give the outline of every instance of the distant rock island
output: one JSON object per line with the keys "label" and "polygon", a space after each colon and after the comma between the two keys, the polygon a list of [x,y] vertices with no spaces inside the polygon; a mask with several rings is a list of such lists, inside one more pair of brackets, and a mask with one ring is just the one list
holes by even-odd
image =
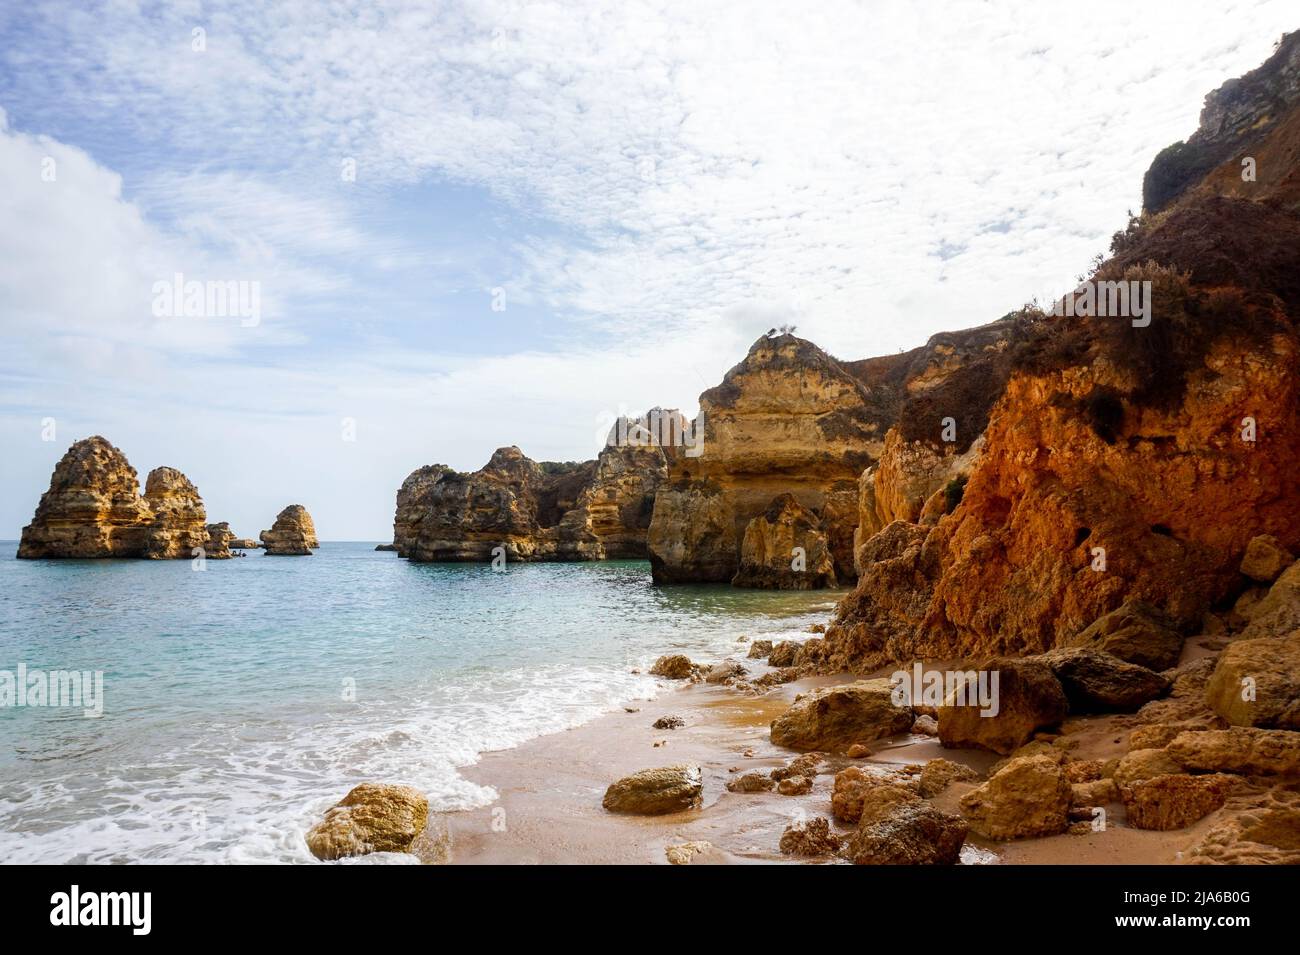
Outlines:
{"label": "distant rock island", "polygon": [[311,555],[312,551],[320,547],[311,516],[303,505],[295,504],[283,509],[277,517],[271,529],[262,531],[260,537],[265,555],[272,556],[296,556]]}
{"label": "distant rock island", "polygon": [[205,507],[196,487],[177,469],[160,466],[149,473],[142,497],[136,472],[122,452],[98,435],[74,443],[55,467],[48,490],[43,494],[32,522],[23,529],[17,556],[23,559],[58,558],[107,558],[190,559],[200,551],[208,559],[229,558],[228,524],[207,525]]}

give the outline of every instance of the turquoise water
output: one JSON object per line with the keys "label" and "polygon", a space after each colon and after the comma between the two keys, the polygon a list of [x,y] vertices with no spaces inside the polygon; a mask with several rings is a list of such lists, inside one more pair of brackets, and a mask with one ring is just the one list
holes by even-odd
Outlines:
{"label": "turquoise water", "polygon": [[836,594],[748,592],[723,586],[652,587],[647,563],[513,564],[500,573],[485,565],[414,565],[368,543],[327,543],[311,558],[268,558],[257,552],[195,571],[190,561],[17,561],[14,542],[0,542],[0,669],[104,671],[103,716],[87,718],[80,707],[0,707],[0,859],[10,862],[310,862],[302,835],[349,787],[362,780],[402,781],[426,791],[434,808],[454,809],[486,804],[496,795],[457,773],[481,754],[579,724],[630,700],[651,697],[667,686],[643,673],[657,655],[676,649],[706,661],[744,652],[736,637],[790,637],[827,618]]}

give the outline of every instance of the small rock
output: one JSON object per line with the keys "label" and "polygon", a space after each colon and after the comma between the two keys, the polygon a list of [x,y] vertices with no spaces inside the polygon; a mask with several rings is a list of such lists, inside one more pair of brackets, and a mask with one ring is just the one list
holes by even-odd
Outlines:
{"label": "small rock", "polygon": [[1075,783],[1071,786],[1072,793],[1071,802],[1071,807],[1088,807],[1105,806],[1119,800],[1119,794],[1118,789],[1113,779],[1101,779],[1089,782]]}
{"label": "small rock", "polygon": [[858,823],[864,818],[875,818],[899,803],[918,801],[919,797],[911,788],[894,777],[869,772],[853,765],[836,774],[832,791],[832,815],[838,820],[849,823]]}
{"label": "small rock", "polygon": [[802,825],[792,824],[785,829],[780,839],[779,847],[782,854],[813,857],[833,854],[839,851],[841,844],[840,838],[831,831],[829,821],[823,817],[814,817]]}
{"label": "small rock", "polygon": [[979,774],[969,767],[943,758],[936,758],[926,763],[920,775],[918,791],[923,798],[932,798],[940,794],[953,782],[979,780]]}
{"label": "small rock", "polygon": [[1225,730],[1210,730],[1180,733],[1168,746],[1166,752],[1170,759],[1182,768],[1198,772],[1225,772],[1246,775],[1259,775],[1300,778],[1300,733],[1288,730],[1275,730],[1241,727],[1235,727]]}
{"label": "small rock", "polygon": [[773,648],[773,642],[770,640],[756,640],[752,642],[746,658],[753,659],[760,659],[768,657],[771,653]]}
{"label": "small rock", "polygon": [[860,743],[856,743],[848,748],[847,753],[848,758],[857,759],[865,758],[871,756],[871,751],[869,747]]}
{"label": "small rock", "polygon": [[[1221,655],[1206,688],[1206,698],[1210,706],[1229,724],[1300,731],[1300,629],[1283,636],[1241,640],[1232,643]],[[1248,686],[1252,693],[1244,692]]]}
{"label": "small rock", "polygon": [[1121,758],[1113,773],[1113,777],[1116,783],[1122,786],[1131,785],[1141,780],[1182,771],[1182,766],[1163,749],[1133,750]]}
{"label": "small rock", "polygon": [[750,772],[726,782],[726,790],[735,793],[745,793],[768,792],[773,790],[776,783],[770,776],[757,772]]}
{"label": "small rock", "polygon": [[679,728],[685,725],[685,720],[679,716],[671,715],[658,718],[652,725],[652,728],[662,730]]}
{"label": "small rock", "polygon": [[727,660],[716,664],[705,673],[705,682],[712,684],[722,683],[732,679],[743,678],[748,672],[739,662]]}
{"label": "small rock", "polygon": [[668,862],[673,865],[689,865],[696,856],[713,850],[712,844],[706,841],[693,841],[677,845],[666,847],[665,851]]}
{"label": "small rock", "polygon": [[780,780],[777,786],[777,790],[780,794],[788,796],[802,795],[811,792],[813,784],[813,778],[808,776],[793,776]]}
{"label": "small rock", "polygon": [[934,737],[939,735],[939,727],[937,719],[933,716],[924,714],[917,717],[910,728],[910,733]]}
{"label": "small rock", "polygon": [[768,658],[769,666],[779,668],[789,667],[794,665],[801,644],[795,641],[783,641],[773,645]]}
{"label": "small rock", "polygon": [[818,768],[824,760],[824,754],[816,752],[801,754],[792,760],[786,766],[777,768],[771,771],[770,775],[772,779],[777,781],[796,776],[803,776],[814,777],[817,773]]}
{"label": "small rock", "polygon": [[686,655],[674,654],[659,657],[648,672],[652,675],[670,679],[689,679],[695,672],[695,666]]}

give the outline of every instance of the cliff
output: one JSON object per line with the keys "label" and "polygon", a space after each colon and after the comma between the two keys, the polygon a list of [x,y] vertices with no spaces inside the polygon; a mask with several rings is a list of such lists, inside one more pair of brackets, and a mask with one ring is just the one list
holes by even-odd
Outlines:
{"label": "cliff", "polygon": [[195,548],[203,548],[207,558],[229,557],[229,551],[220,540],[210,545],[204,505],[196,487],[180,471],[165,466],[149,473],[143,497],[140,493],[137,473],[122,452],[102,437],[94,436],[74,443],[53,470],[49,488],[43,495],[31,523],[23,529],[17,556],[24,559],[55,558],[118,558],[185,559],[195,556]]}
{"label": "cliff", "polygon": [[667,452],[655,442],[607,445],[596,460],[578,463],[534,462],[516,447],[499,448],[481,470],[467,474],[436,464],[413,471],[398,491],[394,525],[394,544],[400,555],[418,561],[489,561],[499,546],[508,560],[587,560],[645,556],[645,538],[655,491],[666,472]]}
{"label": "cliff", "polygon": [[[1296,467],[1300,444],[1300,336],[1300,218],[1295,200],[1300,137],[1300,56],[1292,34],[1265,67],[1211,95],[1192,145],[1208,168],[1171,186],[1169,151],[1159,156],[1147,177],[1149,211],[1115,238],[1112,257],[1088,281],[1150,283],[1150,320],[1024,313],[1014,318],[1005,358],[1008,375],[975,456],[950,464],[897,438],[887,442],[871,488],[861,499],[883,530],[860,541],[860,579],[816,652],[829,667],[865,670],[899,659],[1040,651],[1069,642],[1093,621],[1133,599],[1153,605],[1185,632],[1198,629],[1207,610],[1226,607],[1249,583],[1238,570],[1249,541],[1270,534],[1291,550],[1300,544],[1300,478]],[[954,471],[966,481],[919,515],[915,503]],[[1254,183],[1242,180],[1241,149],[1270,159]]]}

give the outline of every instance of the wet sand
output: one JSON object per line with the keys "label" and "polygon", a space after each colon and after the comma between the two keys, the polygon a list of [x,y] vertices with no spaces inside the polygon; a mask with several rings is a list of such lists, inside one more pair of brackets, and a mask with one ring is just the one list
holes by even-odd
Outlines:
{"label": "wet sand", "polygon": [[[582,726],[540,738],[513,749],[485,754],[479,763],[462,771],[471,781],[494,787],[500,798],[488,807],[446,815],[454,864],[667,864],[666,847],[694,841],[710,842],[715,849],[695,857],[693,864],[808,863],[779,853],[781,831],[795,819],[830,815],[830,796],[835,771],[862,762],[900,765],[919,764],[940,756],[972,766],[983,774],[998,758],[995,754],[969,750],[944,750],[934,738],[909,734],[874,743],[868,760],[828,757],[809,794],[791,797],[775,793],[741,794],[726,791],[726,782],[742,772],[767,771],[787,763],[796,753],[770,744],[769,722],[791,704],[797,693],[851,678],[809,678],[775,688],[763,696],[747,696],[722,686],[696,684],[665,692],[656,701],[639,700]],[[1125,828],[1121,805],[1108,806],[1107,831],[1004,843],[989,843],[972,836],[962,854],[964,864],[1055,864],[1176,863],[1181,849],[1194,843],[1209,820],[1173,833],[1141,831]],[[600,804],[608,784],[637,770],[681,763],[698,764],[703,772],[704,804],[700,810],[655,817],[620,815],[606,812]],[[1071,754],[1078,758],[1106,758],[1124,753],[1128,729],[1119,717],[1091,717],[1067,722],[1066,733],[1078,741]],[[937,806],[955,811],[959,798],[976,784],[957,783],[933,801]],[[685,719],[685,727],[659,731],[651,726],[659,717],[672,715]],[[831,822],[842,835],[852,829]]]}

